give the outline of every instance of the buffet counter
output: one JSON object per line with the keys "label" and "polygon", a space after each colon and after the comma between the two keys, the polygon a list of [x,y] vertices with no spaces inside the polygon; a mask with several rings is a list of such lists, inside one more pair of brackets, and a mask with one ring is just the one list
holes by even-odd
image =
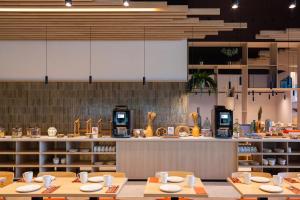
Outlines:
{"label": "buffet counter", "polygon": [[[255,167],[259,169],[267,168],[261,164],[264,156],[261,151],[265,146],[270,148],[277,147],[282,147],[286,150],[290,146],[300,151],[298,144],[299,140],[284,138],[274,138],[252,139],[247,138],[231,139],[223,139],[208,137],[161,138],[157,137],[145,138],[112,138],[108,137],[96,138],[88,138],[85,136],[69,138],[65,137],[61,138],[43,136],[39,138],[12,138],[8,136],[4,138],[0,138],[0,170],[6,170],[15,169],[16,177],[20,176],[25,170],[44,171],[58,170],[65,171],[77,171],[81,170],[102,171],[124,171],[129,179],[145,179],[153,175],[158,171],[169,171],[174,170],[193,171],[195,175],[208,180],[224,180],[239,168],[239,156],[245,156],[238,151],[238,146],[246,142],[253,143],[258,148],[257,156],[257,161],[260,165]],[[54,157],[60,160],[64,159],[64,163],[54,163]],[[300,159],[296,158],[296,154],[292,154],[292,160],[296,162]],[[278,166],[282,169],[288,170],[287,166]],[[290,155],[281,155],[281,157]]]}

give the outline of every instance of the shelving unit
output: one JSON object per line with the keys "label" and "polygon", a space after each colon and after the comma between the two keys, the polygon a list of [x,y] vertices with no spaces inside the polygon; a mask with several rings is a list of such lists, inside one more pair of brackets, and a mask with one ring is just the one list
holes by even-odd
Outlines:
{"label": "shelving unit", "polygon": [[[238,142],[237,148],[241,145],[250,144],[248,145],[256,146],[258,150],[257,152],[248,152],[250,153],[239,152],[239,147],[237,150],[237,161],[238,171],[259,171],[268,172],[272,174],[276,174],[279,172],[287,172],[300,171],[300,150],[299,141],[295,140],[271,141],[263,141],[258,142],[257,141],[253,142],[252,141],[246,142]],[[273,166],[269,165],[263,165],[263,160],[269,158],[275,158],[277,163]],[[241,165],[239,161],[243,162],[248,160],[249,161],[253,160],[259,162],[259,165]],[[286,160],[286,165],[279,165],[277,161],[278,158],[282,158]],[[284,149],[284,153],[278,153],[274,152],[275,148],[279,148]],[[263,152],[264,148],[272,149],[273,151],[272,153],[267,153]],[[290,146],[292,148],[290,153],[287,151]]]}
{"label": "shelving unit", "polygon": [[[0,141],[0,171],[6,170],[15,172],[17,178],[21,177],[23,172],[28,171],[33,171],[35,175],[40,171],[71,171],[76,172],[83,171],[116,171],[116,152],[93,152],[94,148],[94,145],[99,145],[99,142],[89,141],[79,142],[81,141],[28,141],[19,139],[15,141]],[[53,158],[66,158],[66,163],[62,164],[53,164]],[[116,142],[107,141],[109,142],[101,142],[102,145],[116,146]],[[78,152],[70,152],[70,149],[78,149]],[[89,152],[80,152],[80,149],[85,149]],[[105,162],[111,162],[108,164]],[[101,164],[97,163],[101,162]]]}

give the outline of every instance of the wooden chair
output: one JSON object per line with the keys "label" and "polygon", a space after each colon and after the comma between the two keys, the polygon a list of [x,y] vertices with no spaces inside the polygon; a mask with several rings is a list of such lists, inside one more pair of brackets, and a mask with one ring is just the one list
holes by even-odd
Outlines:
{"label": "wooden chair", "polygon": [[[71,177],[76,178],[76,176],[77,178],[76,173],[72,172],[54,171],[50,171],[48,172],[39,172],[38,175],[39,176],[49,175],[57,177]],[[66,198],[62,198],[56,197],[57,198],[47,197],[49,198],[44,198],[44,200],[66,200]]]}
{"label": "wooden chair", "polygon": [[[194,175],[194,173],[193,172],[183,171],[168,171],[168,176],[178,176],[184,178],[188,175]],[[155,200],[169,200],[172,198],[168,197],[164,197],[166,198],[161,198]],[[180,196],[179,200],[190,200],[192,199],[181,197]]]}
{"label": "wooden chair", "polygon": [[[300,174],[299,172],[281,172],[277,174],[283,178],[295,178],[299,177],[296,175]],[[300,200],[300,198],[294,197],[287,197],[287,200]]]}
{"label": "wooden chair", "polygon": [[[251,172],[251,176],[259,176],[268,178],[272,178],[272,175],[270,173],[262,172]],[[257,198],[240,198],[240,200],[257,200]],[[242,171],[241,173],[243,173]]]}
{"label": "wooden chair", "polygon": [[[5,171],[0,171],[0,178],[2,179],[0,183],[0,188],[10,184],[13,183],[14,178],[14,174],[13,172]],[[4,197],[0,197],[0,200],[4,200],[5,199]]]}
{"label": "wooden chair", "polygon": [[[126,176],[126,174],[122,172],[91,172],[90,174],[89,172],[89,177],[100,176],[106,175],[110,175],[117,178],[125,178]],[[97,199],[102,200],[116,200],[116,198],[102,198],[100,197]]]}
{"label": "wooden chair", "polygon": [[52,175],[50,176],[61,177],[71,177],[76,178],[76,173],[72,172],[55,171],[50,171],[48,172],[39,172],[37,176]]}

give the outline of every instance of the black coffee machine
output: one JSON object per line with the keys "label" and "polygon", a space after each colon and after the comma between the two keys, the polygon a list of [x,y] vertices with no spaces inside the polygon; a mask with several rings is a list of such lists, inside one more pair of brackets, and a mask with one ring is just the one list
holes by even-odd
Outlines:
{"label": "black coffee machine", "polygon": [[225,108],[225,106],[215,106],[213,110],[212,111],[212,128],[213,136],[217,138],[232,138],[233,132],[233,113],[232,111]]}
{"label": "black coffee machine", "polygon": [[122,106],[116,106],[114,110],[113,109],[112,124],[112,136],[115,137],[122,138],[126,138],[131,137],[132,130],[133,126],[133,114],[132,110],[129,110],[127,106],[120,105]]}

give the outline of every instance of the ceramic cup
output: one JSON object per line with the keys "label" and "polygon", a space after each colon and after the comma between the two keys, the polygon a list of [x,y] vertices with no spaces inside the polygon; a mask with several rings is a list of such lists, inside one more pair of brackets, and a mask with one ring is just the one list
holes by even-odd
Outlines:
{"label": "ceramic cup", "polygon": [[55,165],[59,164],[59,158],[55,157],[53,159],[53,164],[55,164]]}
{"label": "ceramic cup", "polygon": [[287,153],[291,153],[292,152],[292,148],[290,147],[287,148]]}
{"label": "ceramic cup", "polygon": [[62,164],[66,164],[66,158],[61,158],[60,163]]}
{"label": "ceramic cup", "polygon": [[187,182],[187,186],[190,187],[194,187],[195,183],[195,176],[193,175],[187,175],[186,178]]}
{"label": "ceramic cup", "polygon": [[78,177],[81,183],[83,184],[87,183],[88,179],[88,173],[86,172],[80,172],[78,175]]}
{"label": "ceramic cup", "polygon": [[27,171],[29,172],[24,172],[23,174],[23,178],[26,183],[28,183],[32,182],[33,176],[33,172],[31,171]]}
{"label": "ceramic cup", "polygon": [[251,173],[247,172],[244,172],[242,175],[243,179],[243,183],[246,184],[250,184],[251,182]]}
{"label": "ceramic cup", "polygon": [[160,181],[162,184],[166,184],[167,183],[168,173],[169,172],[160,172]]}
{"label": "ceramic cup", "polygon": [[283,178],[282,177],[277,175],[273,175],[273,180],[272,180],[274,185],[278,186],[282,186],[283,182]]}
{"label": "ceramic cup", "polygon": [[52,176],[48,175],[44,175],[43,178],[44,187],[47,188],[49,188],[51,186],[52,180]]}
{"label": "ceramic cup", "polygon": [[103,176],[104,182],[104,186],[106,187],[110,187],[112,185],[113,177],[110,175],[105,175]]}

